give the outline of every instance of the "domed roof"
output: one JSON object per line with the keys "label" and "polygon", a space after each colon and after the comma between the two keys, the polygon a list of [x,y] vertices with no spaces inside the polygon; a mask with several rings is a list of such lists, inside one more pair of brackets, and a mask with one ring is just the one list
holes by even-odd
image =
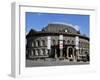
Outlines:
{"label": "domed roof", "polygon": [[48,32],[57,32],[55,33],[60,32],[64,32],[77,34],[78,31],[73,27],[73,25],[62,23],[57,23],[59,22],[55,23],[51,23],[46,26],[48,27],[43,28],[43,30],[41,31]]}

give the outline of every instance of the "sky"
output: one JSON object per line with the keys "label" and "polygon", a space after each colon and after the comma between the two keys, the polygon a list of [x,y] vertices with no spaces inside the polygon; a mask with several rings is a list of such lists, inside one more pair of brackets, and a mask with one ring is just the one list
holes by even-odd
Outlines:
{"label": "sky", "polygon": [[25,22],[26,20],[26,32],[28,33],[30,30],[31,29],[33,28],[34,29],[38,31],[39,31],[44,27],[45,27],[50,23],[58,22],[61,23],[71,24],[75,26],[78,26],[80,30],[81,34],[86,34],[84,35],[89,36],[89,15],[85,15],[73,14],[61,14],[55,13],[57,14],[53,13],[42,13],[30,12],[26,12],[25,16],[26,16],[25,20],[26,18]]}

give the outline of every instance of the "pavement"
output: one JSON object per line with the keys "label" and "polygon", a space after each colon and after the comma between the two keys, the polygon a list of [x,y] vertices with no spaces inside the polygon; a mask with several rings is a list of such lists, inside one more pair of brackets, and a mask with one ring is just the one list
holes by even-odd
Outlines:
{"label": "pavement", "polygon": [[48,66],[56,66],[69,65],[82,65],[89,64],[89,62],[84,62],[80,61],[80,62],[71,61],[69,62],[68,60],[64,60],[54,59],[49,59],[45,60],[41,59],[33,60],[26,59],[26,67],[35,67]]}

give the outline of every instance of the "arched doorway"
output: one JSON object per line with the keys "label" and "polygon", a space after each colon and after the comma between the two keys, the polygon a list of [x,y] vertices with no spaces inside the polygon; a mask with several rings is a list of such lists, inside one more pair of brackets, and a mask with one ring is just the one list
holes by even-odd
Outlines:
{"label": "arched doorway", "polygon": [[71,57],[72,59],[73,55],[73,48],[71,47],[69,48],[68,49],[68,57]]}

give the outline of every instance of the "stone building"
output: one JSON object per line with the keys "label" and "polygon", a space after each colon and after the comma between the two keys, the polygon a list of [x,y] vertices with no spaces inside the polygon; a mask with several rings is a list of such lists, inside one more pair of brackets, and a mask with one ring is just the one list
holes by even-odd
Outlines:
{"label": "stone building", "polygon": [[49,24],[40,31],[35,31],[37,30],[31,29],[30,31],[26,36],[26,42],[27,40],[26,49],[26,58],[29,59],[46,59],[50,58],[54,59],[58,59],[62,60],[65,59],[69,61],[89,61],[89,37],[86,36],[81,34],[79,29],[75,29],[73,25],[66,24],[62,23],[51,23]]}

